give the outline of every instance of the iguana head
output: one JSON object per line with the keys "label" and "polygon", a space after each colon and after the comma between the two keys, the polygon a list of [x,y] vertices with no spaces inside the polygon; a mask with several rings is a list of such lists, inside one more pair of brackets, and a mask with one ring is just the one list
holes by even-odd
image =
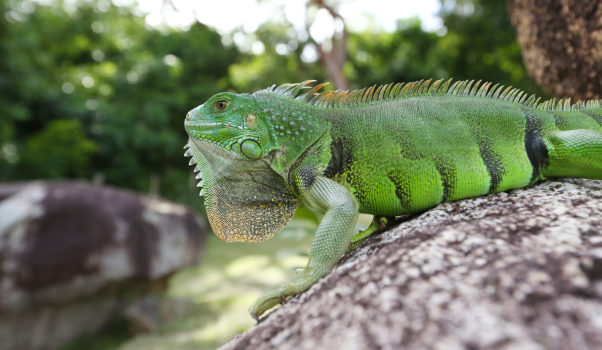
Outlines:
{"label": "iguana head", "polygon": [[255,98],[249,94],[238,94],[225,92],[216,94],[205,103],[191,110],[186,116],[185,127],[192,140],[196,139],[214,143],[233,155],[242,156],[248,159],[258,159],[267,155],[268,129],[262,115],[258,110]]}
{"label": "iguana head", "polygon": [[208,218],[215,234],[222,239],[228,241],[252,241],[265,240],[284,227],[290,219],[298,205],[298,201],[288,190],[282,177],[275,173],[264,159],[270,153],[268,128],[258,108],[254,96],[247,94],[226,93],[215,94],[206,102],[190,111],[186,116],[185,127],[189,137],[185,155],[192,157],[190,164],[195,166],[202,196],[204,195]]}

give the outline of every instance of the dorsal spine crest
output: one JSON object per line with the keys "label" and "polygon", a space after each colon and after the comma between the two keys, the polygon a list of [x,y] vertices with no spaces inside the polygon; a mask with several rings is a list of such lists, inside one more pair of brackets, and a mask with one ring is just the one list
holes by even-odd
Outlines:
{"label": "dorsal spine crest", "polygon": [[566,111],[602,107],[602,100],[593,100],[581,101],[571,104],[570,98],[558,100],[554,98],[540,103],[541,98],[534,95],[529,95],[520,89],[496,84],[492,86],[492,82],[486,82],[470,80],[452,82],[452,79],[444,80],[440,79],[433,82],[432,79],[403,83],[394,83],[353,90],[331,90],[321,91],[328,83],[322,83],[314,85],[315,80],[307,80],[299,83],[275,85],[255,93],[255,94],[272,93],[295,99],[300,100],[310,105],[325,108],[335,108],[362,105],[373,102],[391,100],[428,95],[450,95],[471,96],[495,99],[518,103],[534,108],[553,111]]}

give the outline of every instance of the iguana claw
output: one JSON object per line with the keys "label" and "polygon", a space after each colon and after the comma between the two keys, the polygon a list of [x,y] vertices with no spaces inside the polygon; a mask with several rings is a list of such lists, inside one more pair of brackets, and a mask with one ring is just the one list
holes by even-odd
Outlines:
{"label": "iguana claw", "polygon": [[257,320],[266,311],[279,304],[283,305],[290,297],[301,293],[306,290],[321,278],[327,271],[309,271],[306,269],[304,273],[299,275],[296,279],[288,283],[282,285],[277,289],[257,299],[254,304],[250,306],[249,311],[250,315]]}

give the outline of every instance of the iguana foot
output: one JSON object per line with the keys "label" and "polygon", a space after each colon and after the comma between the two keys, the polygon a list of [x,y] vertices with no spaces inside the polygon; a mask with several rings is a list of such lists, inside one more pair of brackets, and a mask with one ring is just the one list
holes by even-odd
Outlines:
{"label": "iguana foot", "polygon": [[354,235],[351,239],[351,243],[348,252],[356,248],[360,244],[364,241],[370,236],[393,225],[395,222],[395,217],[374,216],[373,220],[369,226],[364,230],[360,230],[358,234]]}
{"label": "iguana foot", "polygon": [[277,289],[259,298],[250,306],[249,311],[250,315],[257,321],[259,321],[259,317],[268,310],[279,304],[283,304],[291,297],[301,293],[306,290],[312,285],[319,280],[324,273],[308,272],[306,268],[304,273],[299,274],[294,280],[281,286]]}

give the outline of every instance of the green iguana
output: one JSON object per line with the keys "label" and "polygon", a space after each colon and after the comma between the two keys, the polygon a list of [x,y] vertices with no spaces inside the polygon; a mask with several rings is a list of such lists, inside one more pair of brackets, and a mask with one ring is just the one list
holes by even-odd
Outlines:
{"label": "green iguana", "polygon": [[[571,105],[569,100],[543,102],[516,89],[472,81],[423,81],[393,84],[350,91],[320,91],[325,84],[313,85],[310,79],[301,83],[275,86],[250,94],[218,93],[186,115],[185,128],[189,136],[186,153],[198,174],[200,194],[205,196],[208,219],[215,234],[225,241],[263,241],[285,226],[301,202],[324,213],[313,242],[307,267],[292,280],[257,300],[250,308],[251,315],[256,319],[268,309],[307,289],[332,269],[349,248],[392,221],[392,217],[423,211],[440,203],[528,186],[540,180],[553,177],[577,177],[602,179],[602,100],[581,102]],[[374,220],[367,230],[354,236],[358,213],[374,214]]]}

